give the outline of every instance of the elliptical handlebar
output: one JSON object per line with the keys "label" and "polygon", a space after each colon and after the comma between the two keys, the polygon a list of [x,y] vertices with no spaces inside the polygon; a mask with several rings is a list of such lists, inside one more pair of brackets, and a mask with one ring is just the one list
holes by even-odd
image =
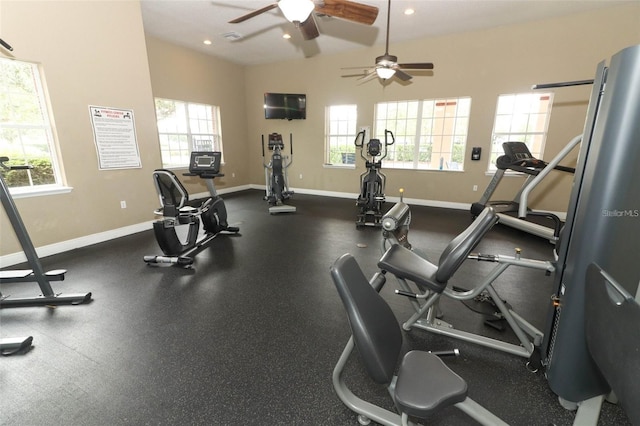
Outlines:
{"label": "elliptical handlebar", "polygon": [[[381,161],[385,158],[386,158],[388,151],[387,152],[387,147],[393,145],[395,142],[395,138],[393,133],[389,130],[385,129],[385,142],[384,147],[385,145],[384,153],[380,159],[379,161]],[[392,140],[391,143],[388,143],[388,135],[390,135]]]}
{"label": "elliptical handlebar", "polygon": [[24,165],[7,165],[4,163],[9,161],[9,157],[4,156],[0,156],[0,167],[3,169],[8,171],[13,170],[26,170],[31,169],[34,167],[28,164]]}
{"label": "elliptical handlebar", "polygon": [[[363,147],[364,143],[364,139],[366,135],[366,130],[361,130],[363,131],[358,132],[355,139],[354,143],[356,147],[361,148]],[[360,140],[360,142],[358,145],[358,141]]]}

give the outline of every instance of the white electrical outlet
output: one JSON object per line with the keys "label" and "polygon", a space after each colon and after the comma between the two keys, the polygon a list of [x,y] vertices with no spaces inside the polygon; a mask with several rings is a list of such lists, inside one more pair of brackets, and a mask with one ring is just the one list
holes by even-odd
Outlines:
{"label": "white electrical outlet", "polygon": [[478,186],[477,185],[473,185],[473,190],[474,192],[478,190]]}
{"label": "white electrical outlet", "polygon": [[127,201],[120,201],[120,205],[122,209],[125,209],[127,207],[126,202]]}
{"label": "white electrical outlet", "polygon": [[232,176],[232,178],[235,178],[235,174],[233,171]]}
{"label": "white electrical outlet", "polygon": [[301,173],[299,176],[299,179],[303,179],[303,175]]}

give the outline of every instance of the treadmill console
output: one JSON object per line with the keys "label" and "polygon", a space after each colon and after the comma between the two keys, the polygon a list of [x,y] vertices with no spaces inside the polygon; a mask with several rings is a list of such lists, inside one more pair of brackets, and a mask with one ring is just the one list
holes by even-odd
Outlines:
{"label": "treadmill console", "polygon": [[514,162],[535,158],[531,154],[527,146],[524,142],[505,142],[502,144],[505,154]]}

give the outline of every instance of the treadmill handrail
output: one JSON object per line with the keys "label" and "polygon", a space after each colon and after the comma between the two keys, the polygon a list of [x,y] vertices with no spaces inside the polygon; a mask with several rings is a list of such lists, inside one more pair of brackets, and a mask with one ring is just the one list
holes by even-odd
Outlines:
{"label": "treadmill handrail", "polygon": [[582,141],[582,134],[579,134],[572,139],[548,164],[543,170],[541,170],[521,192],[519,202],[518,217],[523,218],[527,217],[527,208],[528,210],[527,202],[529,194],[551,171],[555,169],[558,165],[573,149],[577,145]]}

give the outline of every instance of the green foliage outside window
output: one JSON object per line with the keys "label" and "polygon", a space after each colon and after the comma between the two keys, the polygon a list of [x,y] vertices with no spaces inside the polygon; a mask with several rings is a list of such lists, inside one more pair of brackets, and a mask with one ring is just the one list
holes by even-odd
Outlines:
{"label": "green foliage outside window", "polygon": [[[31,169],[11,170],[7,170],[1,169],[2,175],[9,187],[22,187],[27,186],[55,184],[56,182],[52,165],[50,160],[46,158],[42,158],[29,160],[27,164],[31,166]],[[25,161],[11,160],[5,163],[5,165],[24,165]]]}

